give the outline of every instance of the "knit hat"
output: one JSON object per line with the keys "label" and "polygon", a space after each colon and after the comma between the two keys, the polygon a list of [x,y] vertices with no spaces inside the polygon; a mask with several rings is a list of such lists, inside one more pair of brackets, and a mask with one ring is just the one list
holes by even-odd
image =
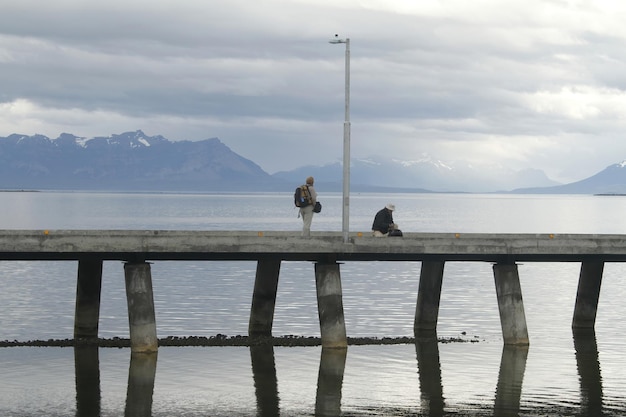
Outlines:
{"label": "knit hat", "polygon": [[386,206],[387,209],[391,211],[394,211],[395,209],[395,205],[391,203],[388,203]]}

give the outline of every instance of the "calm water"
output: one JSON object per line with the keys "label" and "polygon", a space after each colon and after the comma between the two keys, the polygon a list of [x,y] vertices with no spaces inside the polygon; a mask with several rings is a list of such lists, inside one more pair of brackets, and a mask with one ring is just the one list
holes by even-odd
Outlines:
{"label": "calm water", "polygon": [[[595,334],[573,337],[571,326],[580,263],[528,263],[519,266],[531,346],[527,349],[504,349],[490,263],[449,262],[445,268],[438,325],[438,337],[458,337],[479,343],[426,343],[386,346],[351,346],[343,354],[319,348],[161,347],[156,361],[130,355],[130,349],[0,348],[0,416],[171,416],[430,415],[626,415],[626,359],[623,354],[626,347],[624,264],[608,263],[605,268]],[[99,229],[300,230],[301,222],[292,206],[290,193],[252,196],[230,195],[68,193],[0,193],[0,229]],[[396,203],[395,221],[407,232],[592,233],[626,234],[626,198],[585,196],[407,195],[358,194],[351,197],[350,231],[369,231],[374,213],[388,202]],[[154,262],[152,269],[158,336],[201,336],[246,334],[256,265],[252,262]],[[60,262],[0,262],[0,340],[20,340],[72,338],[77,262]],[[419,262],[349,262],[341,266],[347,336],[412,336],[420,266]],[[274,323],[273,335],[320,336],[313,265],[305,262],[286,262],[282,265]],[[122,262],[104,262],[100,337],[129,337]],[[312,231],[341,230],[341,195],[319,192],[324,211],[314,218]]]}

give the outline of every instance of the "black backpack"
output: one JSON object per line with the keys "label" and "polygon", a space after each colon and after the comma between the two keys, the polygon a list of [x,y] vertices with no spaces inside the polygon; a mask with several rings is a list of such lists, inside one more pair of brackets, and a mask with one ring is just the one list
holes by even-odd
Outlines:
{"label": "black backpack", "polygon": [[307,185],[303,185],[296,188],[294,195],[294,203],[296,207],[305,207],[311,204],[311,199],[309,191]]}

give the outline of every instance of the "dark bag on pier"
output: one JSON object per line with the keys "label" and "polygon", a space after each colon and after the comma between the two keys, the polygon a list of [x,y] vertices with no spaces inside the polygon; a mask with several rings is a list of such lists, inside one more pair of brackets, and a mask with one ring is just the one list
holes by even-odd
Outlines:
{"label": "dark bag on pier", "polygon": [[399,236],[399,237],[403,236],[403,234],[401,230],[397,229],[394,229],[389,231],[388,236],[392,237],[395,236]]}
{"label": "dark bag on pier", "polygon": [[322,209],[322,206],[320,202],[318,201],[317,201],[314,206],[313,212],[316,213],[320,213]]}

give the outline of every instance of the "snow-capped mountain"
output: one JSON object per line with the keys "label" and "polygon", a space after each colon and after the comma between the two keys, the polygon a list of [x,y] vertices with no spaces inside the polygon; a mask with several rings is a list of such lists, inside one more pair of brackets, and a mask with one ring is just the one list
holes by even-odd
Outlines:
{"label": "snow-capped mountain", "polygon": [[[436,191],[465,192],[491,192],[532,186],[537,187],[550,186],[558,184],[548,178],[543,171],[530,169],[517,171],[505,166],[497,164],[477,166],[463,161],[442,161],[423,153],[419,159],[405,160],[393,158],[383,158],[353,159],[350,170],[351,184],[381,187],[424,189]],[[283,180],[300,181],[308,175],[313,175],[318,183],[341,184],[343,172],[342,164],[338,162],[322,166],[308,166],[286,172],[279,172],[273,175]]]}
{"label": "snow-capped mountain", "polygon": [[[29,136],[16,134],[0,138],[0,189],[116,190],[122,191],[288,191],[302,183],[307,176],[314,175],[318,186],[326,192],[342,190],[343,167],[340,162],[319,166],[307,166],[286,172],[280,172],[270,175],[253,162],[233,152],[217,138],[195,141],[171,141],[161,136],[148,136],[139,130],[106,137],[84,138],[65,133],[54,140],[42,135]],[[414,159],[382,158],[352,159],[350,180],[352,191],[492,192],[513,190],[518,193],[561,193],[626,194],[626,161],[612,165],[592,177],[570,184],[558,185],[539,170],[514,170],[498,163],[477,166],[463,161],[444,161],[423,153]]]}
{"label": "snow-capped mountain", "polygon": [[84,138],[65,133],[54,140],[42,135],[27,136],[15,134],[0,139],[0,189],[70,189],[93,190],[125,190],[198,191],[251,189],[250,183],[272,187],[277,181],[255,164],[233,152],[217,138],[195,141],[170,141],[161,136],[147,136],[140,130],[107,137]]}

